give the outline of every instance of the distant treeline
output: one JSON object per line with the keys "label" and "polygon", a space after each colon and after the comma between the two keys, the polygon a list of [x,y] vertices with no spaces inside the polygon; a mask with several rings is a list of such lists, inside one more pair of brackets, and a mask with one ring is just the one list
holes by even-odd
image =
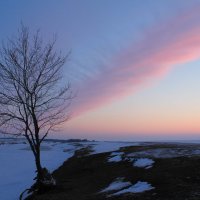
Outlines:
{"label": "distant treeline", "polygon": [[[46,141],[59,142],[64,142],[62,143],[71,142],[91,142],[91,140],[85,139],[66,139],[68,140],[64,139],[66,140],[54,139],[46,139]],[[95,140],[92,140],[92,142],[95,142]]]}

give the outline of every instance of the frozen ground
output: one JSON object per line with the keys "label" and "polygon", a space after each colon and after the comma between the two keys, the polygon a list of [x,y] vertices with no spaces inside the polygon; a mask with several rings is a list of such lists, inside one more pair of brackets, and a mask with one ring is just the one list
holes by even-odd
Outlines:
{"label": "frozen ground", "polygon": [[[0,139],[0,158],[1,162],[0,169],[0,200],[17,200],[21,192],[30,187],[33,183],[33,179],[35,176],[35,167],[32,153],[27,145],[24,140],[18,139]],[[64,161],[73,156],[74,152],[78,149],[83,147],[92,146],[93,154],[117,150],[121,147],[134,145],[134,143],[114,142],[97,142],[75,143],[53,142],[48,141],[43,143],[41,155],[42,159],[42,165],[46,167],[51,171],[52,171],[59,167]]]}

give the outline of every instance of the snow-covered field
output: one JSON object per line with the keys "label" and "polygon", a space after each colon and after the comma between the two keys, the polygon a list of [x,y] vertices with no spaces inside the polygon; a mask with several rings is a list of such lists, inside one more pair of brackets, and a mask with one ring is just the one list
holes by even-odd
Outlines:
{"label": "snow-covered field", "polygon": [[[30,187],[33,183],[33,179],[35,176],[35,168],[34,159],[29,147],[25,142],[25,140],[19,139],[0,139],[0,158],[1,162],[0,167],[0,200],[17,200],[21,192]],[[88,145],[92,146],[93,151],[92,154],[118,150],[121,147],[135,145],[137,143],[114,142],[93,142],[79,143],[77,146],[77,143],[72,143],[58,142],[49,141],[43,143],[41,155],[42,161],[42,165],[46,167],[51,171],[52,171],[59,167],[64,161],[73,156],[74,152],[78,149]]]}
{"label": "snow-covered field", "polygon": [[[29,187],[33,184],[33,179],[35,176],[35,168],[34,159],[32,153],[29,149],[27,144],[22,140],[17,140],[15,141],[10,139],[3,142],[5,143],[0,145],[0,158],[1,162],[0,169],[0,199],[5,200],[16,200],[19,196],[21,192],[25,189]],[[49,142],[44,144],[41,156],[42,156],[42,162],[43,166],[47,166],[50,171],[54,170],[61,165],[63,161],[67,159],[73,155],[75,147],[69,144],[58,144]],[[68,152],[63,152],[63,149],[67,149],[72,149]]]}
{"label": "snow-covered field", "polygon": [[[43,143],[41,153],[42,166],[47,167],[51,172],[61,166],[63,162],[73,156],[75,151],[84,147],[88,147],[93,151],[89,154],[96,154],[106,152],[111,152],[107,159],[108,159],[108,163],[126,161],[131,162],[133,166],[147,169],[154,167],[154,159],[159,158],[170,158],[174,157],[200,155],[200,145],[194,144],[189,144],[185,145],[179,143],[179,145],[174,144],[170,146],[161,144],[162,148],[158,147],[155,148],[150,146],[157,143],[119,142],[75,142],[75,143],[63,141],[50,140]],[[35,167],[34,158],[31,151],[24,139],[5,139],[0,138],[0,158],[1,162],[0,167],[0,200],[17,200],[21,192],[30,187],[33,183],[33,179],[35,176]],[[118,195],[130,192],[136,193],[139,191],[145,191],[153,189],[150,183],[139,181],[138,179],[138,183],[132,184],[119,178],[112,183],[101,192],[105,192],[114,189],[116,192],[111,195]],[[120,147],[135,146],[145,146],[149,144],[149,148],[142,150],[134,150],[136,151],[126,153],[118,150]]]}

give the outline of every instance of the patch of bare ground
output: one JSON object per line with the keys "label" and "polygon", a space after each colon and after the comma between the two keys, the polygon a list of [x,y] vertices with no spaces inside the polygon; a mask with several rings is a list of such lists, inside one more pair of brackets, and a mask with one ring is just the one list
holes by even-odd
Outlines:
{"label": "patch of bare ground", "polygon": [[[38,194],[31,197],[28,199],[37,200],[103,200],[107,199],[112,200],[184,200],[200,200],[200,157],[198,156],[169,158],[158,158],[154,159],[155,162],[152,168],[148,169],[133,167],[133,163],[128,161],[114,162],[106,162],[110,153],[104,153],[92,155],[88,155],[92,149],[88,148],[77,151],[74,157],[65,162],[61,167],[54,171],[53,175],[56,179],[59,185],[53,190],[43,194]],[[130,181],[133,185],[138,181],[145,181],[151,184],[155,189],[143,193],[133,194],[127,194],[119,196],[109,197],[106,194],[98,193],[118,177],[124,177],[126,181]],[[139,150],[144,151],[151,148],[166,148],[166,145],[150,145],[148,146],[142,146],[121,148],[126,154]],[[174,145],[168,145],[168,148],[174,148]]]}

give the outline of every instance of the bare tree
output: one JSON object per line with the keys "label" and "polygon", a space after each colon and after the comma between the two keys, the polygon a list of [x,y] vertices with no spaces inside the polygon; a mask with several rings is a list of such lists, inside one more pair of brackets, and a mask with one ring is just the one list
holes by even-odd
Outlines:
{"label": "bare tree", "polygon": [[61,72],[63,66],[68,58],[68,56],[63,56],[55,51],[55,40],[54,40],[45,44],[38,31],[35,34],[31,35],[29,29],[22,25],[18,33],[18,36],[13,38],[10,40],[0,48],[0,121],[1,131],[5,133],[13,133],[17,135],[23,135],[27,140],[34,155],[37,172],[37,182],[40,183],[44,178],[43,169],[41,165],[40,152],[41,144],[49,133],[68,119],[68,115],[66,109],[69,105],[72,98],[71,89],[69,83],[63,87]]}

